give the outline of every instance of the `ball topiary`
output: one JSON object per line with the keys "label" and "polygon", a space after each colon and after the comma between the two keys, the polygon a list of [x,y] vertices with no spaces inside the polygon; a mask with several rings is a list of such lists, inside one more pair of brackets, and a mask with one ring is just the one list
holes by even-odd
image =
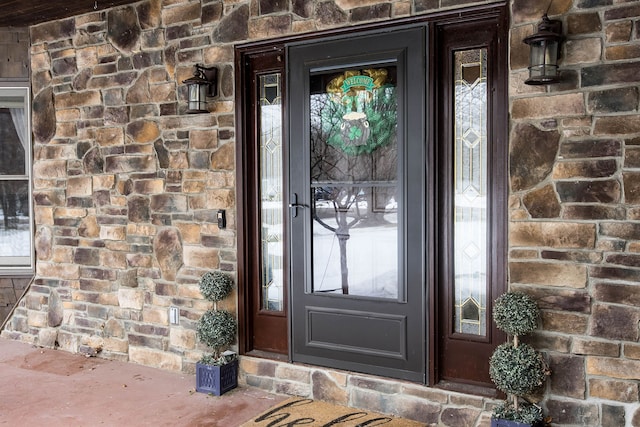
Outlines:
{"label": "ball topiary", "polygon": [[530,394],[538,387],[542,385],[546,376],[546,367],[541,355],[530,346],[526,344],[521,344],[516,347],[511,343],[506,343],[497,347],[490,359],[490,376],[492,380],[500,390],[508,394],[519,396]]}
{"label": "ball topiary", "polygon": [[519,336],[529,333],[536,329],[539,316],[539,310],[535,301],[529,296],[520,292],[509,292],[497,298],[494,304],[493,316],[498,328],[512,336],[512,342],[503,344],[497,347],[490,358],[490,376],[497,388],[511,397],[503,405],[499,405],[494,411],[493,418],[515,421],[530,425],[540,425],[543,419],[542,410],[537,406],[525,401],[520,402],[522,397],[530,394],[543,384],[549,372],[546,364],[541,354],[525,343],[520,343]]}
{"label": "ball topiary", "polygon": [[199,281],[199,285],[200,291],[205,298],[210,301],[217,302],[228,296],[232,289],[233,285],[233,281],[229,275],[219,271],[211,271],[204,274]]}
{"label": "ball topiary", "polygon": [[202,294],[206,299],[213,302],[213,308],[205,312],[196,325],[197,339],[214,351],[211,355],[204,354],[200,363],[211,365],[222,365],[230,362],[229,358],[224,356],[223,350],[233,343],[237,330],[237,322],[234,316],[226,310],[217,310],[217,303],[229,295],[233,287],[233,280],[228,274],[218,271],[211,271],[204,274],[199,281],[199,287]]}
{"label": "ball topiary", "polygon": [[496,418],[534,425],[542,420],[544,416],[541,407],[530,403],[525,402],[520,404],[518,410],[510,402],[504,402],[500,404],[493,410],[494,416]]}
{"label": "ball topiary", "polygon": [[498,328],[509,335],[516,336],[524,335],[536,330],[539,316],[539,310],[537,304],[529,295],[519,292],[507,292],[495,300],[493,311],[493,317]]}
{"label": "ball topiary", "polygon": [[217,310],[211,309],[206,312],[199,320],[196,327],[197,338],[203,343],[214,350],[212,356],[208,358],[209,362],[219,360],[221,356],[221,349],[229,345],[234,341],[237,329],[237,322],[233,315],[224,310]]}

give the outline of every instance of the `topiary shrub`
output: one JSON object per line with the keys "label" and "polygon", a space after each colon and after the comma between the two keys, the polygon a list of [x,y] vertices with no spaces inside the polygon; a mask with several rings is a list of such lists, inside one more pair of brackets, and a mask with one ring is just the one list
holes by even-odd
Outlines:
{"label": "topiary shrub", "polygon": [[200,291],[205,298],[210,301],[217,302],[222,300],[229,295],[233,287],[233,281],[229,275],[219,271],[212,271],[204,274],[199,281],[199,287]]}
{"label": "topiary shrub", "polygon": [[536,329],[539,317],[539,309],[536,303],[529,295],[519,292],[508,292],[495,300],[493,312],[493,317],[497,327],[513,337],[513,341],[501,345],[496,348],[490,359],[490,376],[497,388],[509,396],[508,400],[494,410],[493,417],[533,425],[537,425],[543,421],[543,416],[541,408],[529,402],[521,402],[524,396],[530,394],[543,384],[549,372],[546,364],[541,354],[528,345],[519,342],[519,337],[529,333]]}
{"label": "topiary shrub", "polygon": [[539,310],[537,305],[533,299],[526,294],[518,292],[508,292],[496,299],[493,311],[493,318],[498,328],[503,331],[512,336],[516,336],[525,335],[535,330],[537,326],[539,315]]}
{"label": "topiary shrub", "polygon": [[234,316],[226,310],[217,310],[217,303],[229,295],[233,287],[233,281],[228,274],[217,271],[205,273],[201,278],[199,284],[200,290],[203,296],[208,300],[213,302],[213,308],[205,312],[196,325],[196,333],[198,340],[213,350],[212,355],[205,354],[200,361],[200,363],[211,365],[222,365],[234,360],[235,356],[231,358],[223,354],[223,350],[233,343],[237,330],[237,322]]}
{"label": "topiary shrub", "polygon": [[508,394],[520,396],[529,394],[544,383],[546,370],[545,364],[540,354],[527,344],[520,344],[517,348],[511,343],[505,343],[496,348],[490,360],[490,376],[492,380],[500,390]]}
{"label": "topiary shrub", "polygon": [[495,408],[493,412],[495,418],[529,424],[534,425],[532,424],[539,423],[543,418],[543,414],[542,410],[539,406],[526,402],[521,402],[517,410],[516,410],[511,402],[503,402]]}

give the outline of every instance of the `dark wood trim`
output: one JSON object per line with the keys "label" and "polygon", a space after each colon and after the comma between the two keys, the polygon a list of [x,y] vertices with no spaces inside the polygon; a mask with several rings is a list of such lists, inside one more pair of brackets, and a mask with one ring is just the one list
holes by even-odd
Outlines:
{"label": "dark wood trim", "polygon": [[[278,72],[285,78],[284,47],[279,45],[258,49],[236,50],[236,85],[239,89],[236,93],[237,138],[236,149],[236,167],[238,246],[238,308],[240,341],[239,348],[242,355],[256,350],[288,352],[288,332],[284,332],[284,338],[280,340],[279,350],[272,348],[256,348],[256,339],[264,341],[264,337],[258,329],[267,328],[276,325],[280,329],[282,323],[286,324],[286,314],[262,317],[258,324],[255,316],[260,316],[259,309],[261,294],[261,251],[259,235],[261,226],[260,215],[257,209],[260,193],[258,172],[259,166],[259,149],[254,144],[259,140],[257,115],[258,107],[257,79],[259,75]],[[287,305],[287,289],[288,279],[284,277],[285,308]],[[285,96],[283,84],[282,103],[286,112]],[[286,137],[283,120],[283,143],[286,147]],[[274,325],[272,317],[282,317],[284,320],[277,320]],[[284,242],[286,248],[286,222]],[[285,255],[285,264],[289,261]],[[286,177],[286,164],[284,171]]]}
{"label": "dark wood trim", "polygon": [[[427,322],[427,330],[428,334],[426,383],[433,386],[439,376],[438,351],[439,352],[437,324],[436,320],[440,315],[440,308],[438,302],[440,297],[439,290],[435,285],[437,280],[436,267],[438,265],[436,241],[433,237],[436,233],[436,206],[438,206],[438,194],[434,192],[438,186],[439,178],[436,173],[427,170],[426,179],[426,191],[436,195],[431,205],[427,205],[426,212],[427,221],[426,228],[427,256],[426,254],[427,274],[426,281],[428,301]],[[427,92],[426,101],[427,116],[425,119],[427,126],[425,134],[426,141],[436,141],[438,117],[436,98],[437,90],[437,76],[436,35],[436,26],[429,26],[427,36],[427,60],[426,69],[427,77],[426,88]],[[426,156],[426,164],[431,165],[435,164],[436,153],[435,149],[430,149],[427,143]]]}
{"label": "dark wood trim", "polygon": [[246,200],[244,172],[245,168],[244,161],[244,153],[245,127],[243,120],[247,106],[243,98],[245,93],[241,88],[246,87],[243,51],[235,50],[234,66],[235,72],[235,85],[237,89],[235,93],[236,139],[236,204],[237,250],[237,266],[236,277],[238,300],[237,308],[238,314],[238,343],[240,355],[249,352],[247,339],[250,335],[247,316],[247,297],[245,263],[247,257],[245,241],[246,237],[243,220],[245,213]]}
{"label": "dark wood trim", "polygon": [[478,48],[487,48],[489,60],[488,77],[488,106],[487,115],[489,150],[487,157],[489,202],[487,217],[489,228],[487,247],[488,290],[487,299],[487,311],[489,318],[492,310],[492,301],[507,288],[506,274],[507,174],[507,118],[508,104],[506,96],[507,17],[505,9],[501,9],[502,14],[474,22],[460,22],[439,24],[432,35],[437,67],[433,81],[437,82],[436,93],[436,129],[435,154],[437,175],[435,188],[437,209],[435,222],[438,228],[435,232],[438,243],[436,266],[437,271],[434,300],[438,303],[434,324],[438,340],[434,340],[437,366],[433,370],[430,383],[451,389],[486,388],[487,392],[482,394],[494,395],[495,391],[488,375],[488,360],[494,347],[506,339],[489,319],[486,337],[464,336],[453,332],[453,247],[451,239],[453,235],[453,184],[452,177],[454,136],[453,131],[453,53],[458,50]]}
{"label": "dark wood trim", "polygon": [[110,8],[139,2],[139,0],[102,0],[98,1],[76,0],[67,0],[63,3],[49,0],[0,0],[0,8],[4,11],[0,16],[0,27],[26,27],[39,24],[45,22],[69,18],[79,15],[93,12],[102,11]]}

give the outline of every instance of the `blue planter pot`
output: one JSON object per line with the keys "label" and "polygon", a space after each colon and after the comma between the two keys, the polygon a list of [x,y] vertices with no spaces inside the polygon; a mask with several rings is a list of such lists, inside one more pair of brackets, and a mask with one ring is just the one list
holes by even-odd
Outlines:
{"label": "blue planter pot", "polygon": [[527,423],[523,423],[515,421],[495,418],[491,417],[491,427],[543,427],[544,423],[542,422],[537,422],[533,424]]}
{"label": "blue planter pot", "polygon": [[199,363],[196,364],[196,391],[219,396],[232,389],[237,387],[238,359],[221,366],[215,365],[207,365]]}

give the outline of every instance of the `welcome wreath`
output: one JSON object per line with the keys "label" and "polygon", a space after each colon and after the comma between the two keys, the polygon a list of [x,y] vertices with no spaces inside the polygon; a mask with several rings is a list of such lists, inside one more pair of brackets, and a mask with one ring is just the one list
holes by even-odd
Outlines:
{"label": "welcome wreath", "polygon": [[327,87],[330,100],[321,111],[322,127],[323,133],[328,136],[326,143],[341,150],[346,154],[355,156],[365,153],[370,154],[378,148],[387,145],[393,139],[397,125],[397,113],[396,86],[387,83],[387,69],[365,69],[361,75],[359,71],[348,71],[330,81]]}

